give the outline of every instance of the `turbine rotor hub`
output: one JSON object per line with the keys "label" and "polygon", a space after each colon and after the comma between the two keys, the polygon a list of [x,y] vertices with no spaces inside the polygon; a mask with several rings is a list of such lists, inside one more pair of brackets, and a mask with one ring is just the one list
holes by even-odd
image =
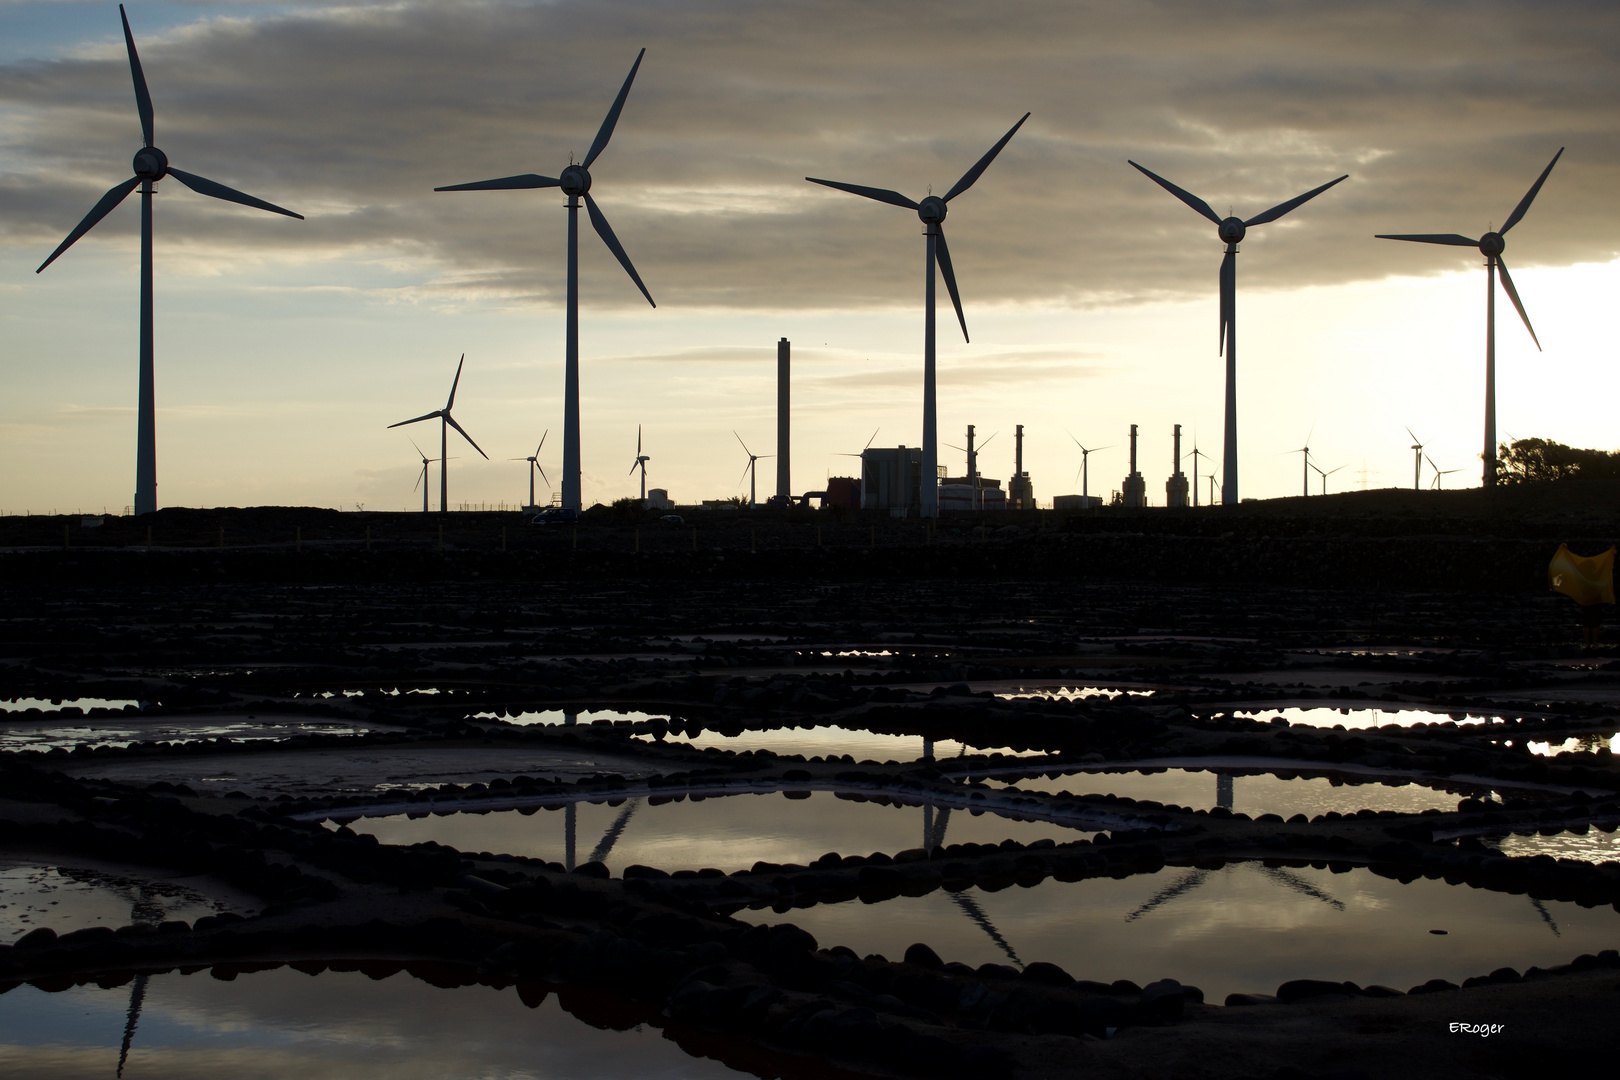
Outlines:
{"label": "turbine rotor hub", "polygon": [[944,200],[938,196],[930,195],[920,201],[917,213],[919,217],[925,224],[934,225],[942,223],[947,215],[947,206]]}
{"label": "turbine rotor hub", "polygon": [[1505,240],[1498,232],[1487,232],[1479,241],[1480,252],[1488,257],[1500,255],[1505,249]]}
{"label": "turbine rotor hub", "polygon": [[572,197],[581,196],[587,193],[591,186],[591,176],[589,172],[582,164],[571,164],[560,174],[560,187],[563,193]]}
{"label": "turbine rotor hub", "polygon": [[1246,235],[1246,228],[1242,220],[1234,216],[1224,219],[1219,226],[1219,236],[1222,241],[1231,244],[1240,243]]}
{"label": "turbine rotor hub", "polygon": [[143,181],[155,182],[162,179],[168,173],[168,160],[166,154],[156,147],[148,146],[138,150],[133,159],[133,173]]}

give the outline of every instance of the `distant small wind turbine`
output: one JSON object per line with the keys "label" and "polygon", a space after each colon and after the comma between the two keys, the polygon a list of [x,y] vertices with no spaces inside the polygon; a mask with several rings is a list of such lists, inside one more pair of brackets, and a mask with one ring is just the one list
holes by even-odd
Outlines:
{"label": "distant small wind turbine", "polygon": [[896,191],[807,177],[807,181],[915,211],[925,227],[926,247],[925,294],[924,389],[921,468],[923,479],[919,511],[922,518],[938,517],[935,325],[936,262],[945,282],[966,340],[968,335],[951,260],[942,227],[950,200],[970,189],[1030,115],[1027,111],[998,142],[969,169],[943,197],[930,193],[920,201],[914,201]]}
{"label": "distant small wind turbine", "polygon": [[1071,433],[1066,432],[1081,450],[1082,454],[1082,464],[1075,477],[1082,483],[1082,492],[1083,506],[1088,498],[1088,485],[1089,477],[1088,466],[1090,453],[1114,448],[1113,445],[1095,448],[1087,448],[1076,439]]}
{"label": "distant small wind turbine", "polygon": [[1201,199],[1131,160],[1131,165],[1217,226],[1219,238],[1227,245],[1219,273],[1220,300],[1220,350],[1224,350],[1226,360],[1225,411],[1222,498],[1224,503],[1233,504],[1239,502],[1237,447],[1235,287],[1237,245],[1244,239],[1247,229],[1276,220],[1347,178],[1347,174],[1276,206],[1246,221],[1233,216],[1222,219]]}
{"label": "distant small wind turbine", "polygon": [[1411,448],[1414,452],[1414,490],[1421,490],[1421,467],[1424,455],[1423,456],[1424,443],[1407,427],[1408,434],[1414,440]]}
{"label": "distant small wind turbine", "polygon": [[1343,465],[1331,470],[1324,471],[1312,463],[1311,467],[1319,473],[1321,482],[1321,494],[1325,496],[1327,477],[1347,466]]}
{"label": "distant small wind turbine", "polygon": [[534,476],[537,471],[550,489],[550,483],[544,472],[543,467],[538,464],[538,456],[549,433],[549,428],[543,434],[534,454],[524,457],[509,459],[513,461],[522,460],[527,461],[531,467],[528,471],[529,489],[529,500],[527,505],[531,507],[535,506],[535,491]]}
{"label": "distant small wind turbine", "polygon": [[636,458],[629,472],[634,475],[639,467],[641,473],[640,482],[640,498],[644,505],[646,501],[646,464],[651,458],[642,452],[642,427],[638,423]]}
{"label": "distant small wind turbine", "polygon": [[1314,433],[1314,424],[1313,424],[1302,447],[1284,453],[1300,452],[1304,455],[1302,470],[1303,495],[1308,497],[1308,481],[1309,471],[1312,467],[1310,460],[1309,440]]}
{"label": "distant small wind turbine", "polygon": [[487,461],[487,456],[473,439],[455,420],[451,414],[465,355],[462,354],[445,408],[427,414],[387,426],[391,429],[435,418],[441,419],[441,495],[439,511],[442,513],[447,511],[447,432],[449,427],[454,427]]}
{"label": "distant small wind turbine", "polygon": [[[1194,458],[1192,491],[1194,508],[1198,506],[1198,491],[1197,484],[1199,476],[1199,458],[1209,459],[1210,455],[1202,453],[1195,442],[1190,455]],[[1210,501],[1213,502],[1213,494]]]}
{"label": "distant small wind turbine", "polygon": [[141,192],[141,246],[136,478],[133,509],[138,516],[156,511],[155,384],[153,290],[153,232],[152,199],[158,182],[170,175],[199,194],[303,220],[303,216],[203,177],[172,167],[166,154],[154,145],[154,108],[124,8],[119,9],[143,136],[143,146],[133,158],[133,176],[107,192],[36,271],[40,273],[139,187]]}
{"label": "distant small wind turbine", "polygon": [[413,486],[413,493],[420,487],[423,498],[423,512],[427,513],[429,509],[429,499],[428,466],[433,459],[428,458],[413,441],[408,439],[420,458],[422,467],[416,482]]}
{"label": "distant small wind turbine", "polygon": [[1425,455],[1434,474],[1431,483],[1431,490],[1443,490],[1443,476],[1462,471],[1461,469],[1457,469],[1441,470],[1437,468],[1432,460]]}
{"label": "distant small wind turbine", "polygon": [[1485,415],[1483,464],[1483,486],[1490,489],[1497,481],[1495,385],[1495,337],[1494,324],[1496,275],[1499,269],[1503,287],[1540,352],[1541,347],[1501,256],[1505,248],[1505,234],[1522,219],[1564,150],[1561,148],[1518,204],[1499,231],[1487,231],[1478,240],[1457,234],[1375,234],[1377,238],[1462,247],[1476,247],[1486,258],[1487,273]]}
{"label": "distant small wind turbine", "polygon": [[748,456],[749,460],[742,475],[749,479],[750,487],[750,496],[749,505],[751,509],[756,508],[756,493],[755,474],[757,461],[774,457],[776,455],[754,455],[734,429],[734,435]]}

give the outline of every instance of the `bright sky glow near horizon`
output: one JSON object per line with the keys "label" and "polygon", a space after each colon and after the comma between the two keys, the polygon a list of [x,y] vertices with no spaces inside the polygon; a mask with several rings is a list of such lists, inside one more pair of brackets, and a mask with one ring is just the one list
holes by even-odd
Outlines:
{"label": "bright sky glow near horizon", "polygon": [[[945,223],[973,342],[965,345],[940,288],[940,441],[961,445],[967,423],[989,438],[980,470],[1006,482],[1019,422],[1038,500],[1079,491],[1077,438],[1092,446],[1090,493],[1120,488],[1128,424],[1138,423],[1150,503],[1163,504],[1173,423],[1219,458],[1224,362],[1216,355],[1218,242],[1211,226],[1125,164],[1129,157],[1244,217],[1347,172],[1351,178],[1277,223],[1252,229],[1238,258],[1239,422],[1243,495],[1298,495],[1305,437],[1332,490],[1412,484],[1411,427],[1453,487],[1480,483],[1485,278],[1477,251],[1374,240],[1373,232],[1479,232],[1501,223],[1560,145],[1569,147],[1504,253],[1544,351],[1498,293],[1498,433],[1615,449],[1613,300],[1620,278],[1617,8],[1599,3],[1138,4],[748,3],[731,0],[425,4],[173,1],[128,7],[156,108],[157,142],[177,165],[306,214],[303,223],[209,200],[167,181],[155,201],[159,506],[297,504],[419,510],[412,438],[437,457],[436,425],[385,426],[442,406],[459,354],[468,354],[455,415],[494,460],[486,462],[451,432],[451,504],[525,499],[525,456],[549,428],[541,460],[555,483],[560,469],[565,215],[556,191],[434,194],[431,187],[529,171],[554,175],[589,143],[639,47],[649,50],[592,190],[660,307],[651,310],[587,226],[581,227],[584,500],[632,495],[636,425],[644,426],[649,482],[683,502],[748,493],[734,428],[759,455],[775,452],[775,340],[794,342],[794,491],[859,471],[847,452],[920,440],[922,242],[915,214],[804,183],[809,174],[922,194],[947,187],[1027,109],[1034,115]],[[4,336],[0,511],[119,510],[134,484],[138,199],[129,200],[41,275],[33,271],[106,189],[125,178],[140,137],[115,3],[0,2],[0,331]],[[774,461],[760,461],[760,497],[774,489]],[[960,474],[961,454],[941,446],[940,461]]]}

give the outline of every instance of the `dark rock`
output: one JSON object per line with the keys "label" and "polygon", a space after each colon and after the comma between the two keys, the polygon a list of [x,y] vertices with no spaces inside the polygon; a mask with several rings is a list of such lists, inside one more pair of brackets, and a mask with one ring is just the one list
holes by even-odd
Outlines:
{"label": "dark rock", "polygon": [[936,970],[943,967],[943,961],[933,949],[924,943],[915,943],[907,948],[903,958],[905,963]]}
{"label": "dark rock", "polygon": [[1181,984],[1173,979],[1163,979],[1151,983],[1143,988],[1137,1008],[1138,1014],[1163,1021],[1173,1021],[1179,1019],[1183,1013],[1186,999]]}
{"label": "dark rock", "polygon": [[1069,974],[1056,964],[1043,961],[1028,964],[1020,976],[1021,980],[1058,988],[1067,988],[1073,986],[1075,981]]}
{"label": "dark rock", "polygon": [[1407,993],[1413,995],[1447,991],[1455,991],[1460,989],[1457,985],[1443,979],[1436,978],[1418,986],[1414,986]]}
{"label": "dark rock", "polygon": [[1290,980],[1278,987],[1276,998],[1284,1004],[1289,1004],[1321,997],[1344,996],[1354,996],[1360,994],[1360,989],[1352,984],[1309,979]]}
{"label": "dark rock", "polygon": [[14,948],[29,949],[46,948],[54,945],[57,940],[57,935],[54,930],[48,927],[39,927],[25,935],[14,943]]}
{"label": "dark rock", "polygon": [[1228,994],[1224,1003],[1226,1007],[1239,1007],[1278,1004],[1278,999],[1272,995],[1237,993]]}

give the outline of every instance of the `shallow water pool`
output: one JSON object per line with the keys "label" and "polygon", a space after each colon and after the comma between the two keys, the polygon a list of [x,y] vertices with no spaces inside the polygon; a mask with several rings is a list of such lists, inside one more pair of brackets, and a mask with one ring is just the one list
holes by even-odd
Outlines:
{"label": "shallow water pool", "polygon": [[[897,735],[832,725],[754,730],[731,736],[708,728],[696,735],[670,735],[663,741],[687,743],[700,749],[711,747],[739,752],[765,750],[777,755],[799,754],[807,757],[847,754],[858,761],[870,760],[880,763],[887,761],[906,762],[928,757],[940,760],[971,754],[1001,753],[1010,756],[1046,756],[1042,750],[1017,751],[1010,747],[979,747],[949,739],[933,740],[920,735]],[[652,736],[635,736],[642,741],[654,741]]]}
{"label": "shallow water pool", "polygon": [[1406,886],[1358,867],[1340,875],[1327,870],[1269,868],[1255,861],[1208,871],[1167,867],[1155,873],[1066,883],[1050,879],[1030,888],[939,890],[921,897],[900,897],[869,905],[854,901],[803,908],[782,916],[814,934],[823,948],[837,944],[898,959],[912,942],[927,942],[945,959],[971,964],[1053,961],[1075,977],[1107,982],[1126,978],[1142,985],[1165,976],[1200,987],[1214,1004],[1231,992],[1272,993],[1284,980],[1306,978],[1388,985],[1402,990],[1440,976],[1454,982],[1502,967],[1546,967],[1620,944],[1620,916],[1608,907],[1595,909],[1419,879]]}
{"label": "shallow water pool", "polygon": [[1419,709],[1366,707],[1362,708],[1338,707],[1286,707],[1260,710],[1238,710],[1233,715],[1265,721],[1280,716],[1292,725],[1326,728],[1341,726],[1348,730],[1363,730],[1385,726],[1405,727],[1420,723],[1440,723],[1453,722],[1459,726],[1480,725],[1501,721],[1500,717],[1484,715],[1456,715]]}
{"label": "shallow water pool", "polygon": [[749,868],[757,861],[805,865],[829,852],[865,855],[956,842],[997,843],[1010,837],[1026,844],[1044,837],[1063,842],[1091,834],[1056,824],[1013,820],[989,813],[847,801],[820,790],[795,800],[776,794],[740,794],[652,806],[639,797],[616,806],[582,803],[558,810],[507,810],[362,818],[348,822],[351,830],[376,836],[381,843],[408,844],[431,840],[468,852],[485,851],[534,857],[571,866],[594,860],[617,872],[638,863],[666,870],[716,868],[728,873]]}
{"label": "shallow water pool", "polygon": [[49,927],[60,934],[95,926],[116,928],[132,924],[156,925],[166,920],[192,920],[224,910],[251,915],[263,905],[256,898],[203,875],[187,875],[84,858],[57,859],[16,855],[0,858],[0,943],[7,944],[38,927]]}
{"label": "shallow water pool", "polygon": [[717,1061],[690,1056],[655,1027],[638,1024],[622,1031],[601,1028],[613,1015],[584,997],[549,994],[530,1009],[514,989],[496,990],[481,984],[441,990],[400,971],[377,981],[359,972],[325,972],[313,977],[287,967],[219,981],[206,972],[152,976],[106,990],[91,985],[48,994],[25,984],[0,997],[0,1075],[68,1080],[122,1076],[128,1080],[218,1080],[387,1078],[391,1080],[435,1080],[452,1077],[565,1080],[696,1080],[741,1075]]}

